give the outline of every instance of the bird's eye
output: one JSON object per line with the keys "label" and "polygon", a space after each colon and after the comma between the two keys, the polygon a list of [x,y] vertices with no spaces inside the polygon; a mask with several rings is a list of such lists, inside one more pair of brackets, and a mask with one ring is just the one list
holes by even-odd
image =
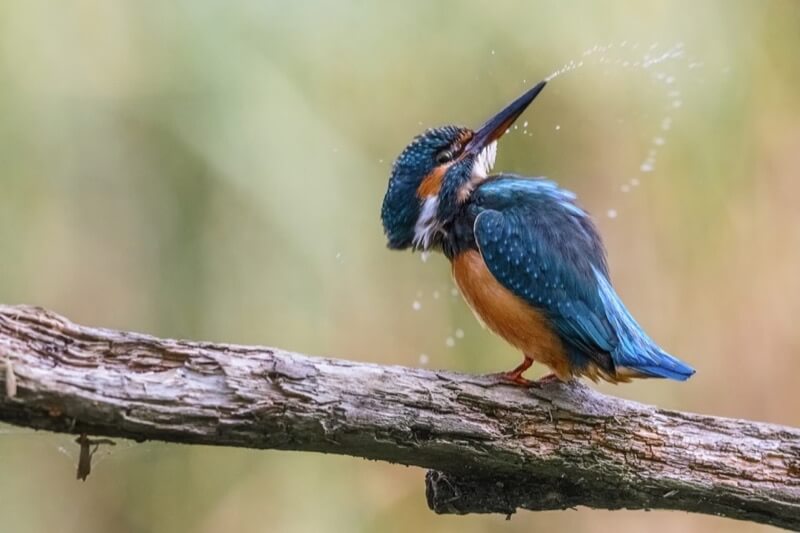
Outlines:
{"label": "bird's eye", "polygon": [[444,151],[440,153],[436,156],[436,160],[437,164],[443,164],[449,162],[452,158],[452,153],[449,151]]}
{"label": "bird's eye", "polygon": [[436,160],[437,164],[442,164],[447,163],[451,161],[460,154],[463,148],[462,144],[460,142],[456,142],[452,144],[446,149],[441,152],[436,156]]}

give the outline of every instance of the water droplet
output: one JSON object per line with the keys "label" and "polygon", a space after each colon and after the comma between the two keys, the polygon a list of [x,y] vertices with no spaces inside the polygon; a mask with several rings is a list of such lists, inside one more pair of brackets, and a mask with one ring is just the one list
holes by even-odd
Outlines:
{"label": "water droplet", "polygon": [[630,186],[626,184],[623,184],[620,189],[621,189],[621,192],[626,193],[630,191]]}
{"label": "water droplet", "polygon": [[636,178],[632,178],[630,181],[631,186],[635,187],[639,185],[640,184],[640,180]]}
{"label": "water droplet", "polygon": [[463,330],[459,328],[460,329],[456,329],[454,333],[456,338],[461,339],[464,337],[464,332]]}
{"label": "water droplet", "polygon": [[427,365],[429,362],[429,357],[427,354],[423,353],[419,355],[419,363],[422,365]]}
{"label": "water droplet", "polygon": [[458,289],[454,287],[454,288],[451,289],[450,293],[452,297],[457,297],[459,293]]}
{"label": "water droplet", "polygon": [[653,165],[649,162],[645,162],[640,166],[640,170],[643,172],[652,172],[654,168],[653,169]]}
{"label": "water droplet", "polygon": [[424,251],[420,254],[421,261],[424,263],[427,262],[427,261],[430,256],[430,252]]}
{"label": "water droplet", "polygon": [[446,346],[450,348],[454,347],[455,345],[455,339],[452,337],[447,337],[447,339],[445,341]]}
{"label": "water droplet", "polygon": [[615,219],[617,216],[618,215],[617,210],[613,209],[609,209],[607,212],[607,214],[608,218],[613,219]]}
{"label": "water droplet", "polygon": [[420,310],[422,306],[421,302],[415,300],[412,304],[412,308],[414,311],[418,311]]}
{"label": "water droplet", "polygon": [[671,127],[672,121],[673,120],[669,117],[663,119],[661,125],[661,129],[665,131],[669,130]]}
{"label": "water droplet", "polygon": [[661,146],[665,144],[665,139],[662,137],[656,137],[655,139],[654,137],[653,143],[658,146]]}
{"label": "water droplet", "polygon": [[439,291],[433,291],[432,295],[434,299],[439,299],[440,294]]}
{"label": "water droplet", "polygon": [[556,125],[555,128],[555,130],[560,130],[561,128],[561,126],[560,125]]}
{"label": "water droplet", "polygon": [[493,48],[491,51],[491,55],[495,55],[495,51]]}
{"label": "water droplet", "polygon": [[680,100],[674,100],[672,103],[672,107],[675,108],[680,108],[682,104],[682,101]]}
{"label": "water droplet", "polygon": [[528,121],[524,121],[523,126],[523,128],[527,128],[529,123]]}

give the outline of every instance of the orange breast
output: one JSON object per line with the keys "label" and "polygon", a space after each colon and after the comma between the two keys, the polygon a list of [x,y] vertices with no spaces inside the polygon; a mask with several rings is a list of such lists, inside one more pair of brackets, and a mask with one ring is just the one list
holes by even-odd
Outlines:
{"label": "orange breast", "polygon": [[569,379],[572,374],[563,345],[545,317],[539,312],[500,284],[489,271],[479,252],[471,249],[453,258],[452,267],[453,276],[463,296],[480,321],[497,334],[532,358],[549,366],[558,377],[563,380]]}

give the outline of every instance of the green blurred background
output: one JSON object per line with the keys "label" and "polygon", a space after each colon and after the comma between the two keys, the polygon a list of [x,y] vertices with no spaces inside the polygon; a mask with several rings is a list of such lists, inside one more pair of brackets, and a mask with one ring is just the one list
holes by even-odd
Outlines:
{"label": "green blurred background", "polygon": [[[695,365],[698,374],[686,384],[652,381],[602,389],[660,406],[799,426],[800,316],[800,3],[795,1],[683,2],[365,2],[188,1],[3,0],[0,9],[0,302],[45,305],[79,322],[174,337],[274,345],[297,351],[390,364],[421,365],[470,372],[504,371],[517,363],[520,355],[479,327],[461,300],[454,296],[445,259],[386,251],[378,215],[391,162],[412,136],[429,126],[452,122],[475,125],[534,82],[572,61],[585,65],[554,80],[501,144],[497,168],[550,177],[578,193],[605,236],[616,286],[640,322],[665,348]],[[439,517],[425,508],[422,471],[342,457],[156,444],[121,444],[104,456],[84,485],[73,480],[77,449],[71,438],[4,426],[0,428],[0,521],[3,532],[26,532],[516,531],[756,531],[758,526],[678,513],[577,511],[520,514],[508,523],[501,517]],[[645,69],[640,61],[669,49],[682,42],[684,54]],[[585,49],[614,46],[583,56]]]}

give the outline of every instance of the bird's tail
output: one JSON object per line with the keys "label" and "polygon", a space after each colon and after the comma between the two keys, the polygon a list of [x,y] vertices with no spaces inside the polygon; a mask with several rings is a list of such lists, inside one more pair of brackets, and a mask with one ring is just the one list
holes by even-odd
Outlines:
{"label": "bird's tail", "polygon": [[683,362],[662,350],[642,329],[624,306],[605,275],[595,269],[595,275],[599,285],[601,299],[605,307],[607,317],[617,335],[619,343],[611,354],[618,374],[625,377],[643,377],[666,378],[681,381],[685,381],[695,373],[694,369]]}
{"label": "bird's tail", "polygon": [[695,373],[694,369],[682,361],[656,347],[650,350],[648,357],[637,357],[626,365],[623,361],[625,368],[638,374],[642,377],[661,378],[665,378],[680,381],[685,381]]}

